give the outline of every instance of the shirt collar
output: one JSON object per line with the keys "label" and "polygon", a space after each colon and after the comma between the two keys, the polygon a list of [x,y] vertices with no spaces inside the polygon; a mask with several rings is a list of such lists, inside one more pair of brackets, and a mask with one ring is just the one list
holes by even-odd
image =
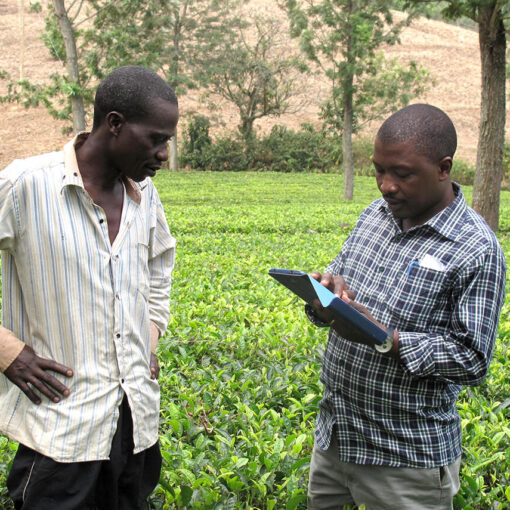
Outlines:
{"label": "shirt collar", "polygon": [[[448,239],[455,240],[459,234],[463,224],[462,218],[466,210],[467,206],[461,187],[457,183],[452,182],[455,198],[449,205],[426,222],[421,225],[413,227],[409,230],[421,229],[426,227],[431,228]],[[390,216],[396,221],[391,212],[386,202],[383,200],[381,207]]]}
{"label": "shirt collar", "polygon": [[[68,186],[76,186],[85,189],[76,157],[76,148],[83,144],[89,134],[88,132],[80,132],[63,147],[64,157],[64,172],[62,178],[61,191]],[[138,183],[127,177],[123,177],[123,181],[126,189],[126,193],[135,203],[140,204],[141,200],[141,192],[147,185],[147,179]]]}

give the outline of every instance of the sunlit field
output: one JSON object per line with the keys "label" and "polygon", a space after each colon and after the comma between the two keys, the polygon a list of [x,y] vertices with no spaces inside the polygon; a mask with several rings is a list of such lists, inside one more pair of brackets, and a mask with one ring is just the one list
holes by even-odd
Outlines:
{"label": "sunlit field", "polygon": [[[372,178],[358,177],[355,182],[355,201],[348,203],[342,200],[342,176],[313,174],[164,172],[155,179],[173,236],[178,240],[170,325],[160,344],[161,424],[160,439],[164,461],[160,482],[148,508],[189,509],[305,509],[307,480],[316,412],[322,389],[319,379],[321,358],[327,339],[326,331],[310,325],[297,298],[267,275],[272,266],[310,271],[324,268],[338,252],[362,209],[380,195]],[[497,346],[489,375],[481,387],[464,390],[458,405],[464,429],[464,458],[462,468],[462,487],[456,499],[456,509],[510,509],[510,363],[506,354],[510,339],[508,299],[502,315]],[[9,509],[5,488],[5,477],[16,446],[0,436],[0,508]],[[503,191],[500,239],[506,255],[510,248],[510,193]],[[464,189],[470,202],[471,189]]]}

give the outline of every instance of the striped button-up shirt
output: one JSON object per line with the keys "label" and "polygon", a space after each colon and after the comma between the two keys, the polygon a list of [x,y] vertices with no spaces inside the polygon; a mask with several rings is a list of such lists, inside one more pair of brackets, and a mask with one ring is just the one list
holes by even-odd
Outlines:
{"label": "striped button-up shirt", "polygon": [[120,402],[126,393],[132,413],[135,454],[149,447],[158,440],[159,386],[150,374],[150,321],[162,332],[166,330],[169,311],[170,278],[174,260],[175,240],[170,234],[163,209],[155,187],[149,178],[138,184],[126,179],[121,225],[115,241],[111,245],[104,211],[94,203],[84,188],[77,164],[74,146],[84,135],[80,135],[61,151],[14,162],[0,173],[0,248],[3,252],[2,265],[3,326],[28,345],[40,356],[56,360],[73,369],[73,378],[56,375],[70,390],[70,396],[55,404],[44,397],[41,405],[35,405],[5,377],[0,376],[0,430],[12,439],[60,462],[107,460],[117,423]]}
{"label": "striped button-up shirt", "polygon": [[366,306],[381,324],[399,330],[400,361],[382,355],[369,346],[348,342],[331,329],[321,375],[326,390],[320,407],[316,430],[318,445],[325,450],[329,445],[332,427],[336,424],[340,460],[351,463],[414,467],[437,467],[449,464],[461,456],[461,428],[456,402],[461,385],[478,385],[487,372],[495,339],[500,310],[504,301],[505,269],[504,255],[495,236],[483,219],[466,204],[460,188],[455,185],[456,200],[423,225],[403,231],[382,199],[376,200],[362,214],[338,256],[326,270],[334,275],[342,275],[360,303]]}

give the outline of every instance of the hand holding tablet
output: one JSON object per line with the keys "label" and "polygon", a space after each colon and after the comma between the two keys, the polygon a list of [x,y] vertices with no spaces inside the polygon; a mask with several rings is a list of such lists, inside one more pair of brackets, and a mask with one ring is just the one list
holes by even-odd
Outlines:
{"label": "hand holding tablet", "polygon": [[[349,340],[370,345],[381,345],[386,342],[388,335],[386,331],[379,327],[351,306],[334,294],[310,275],[304,272],[295,270],[274,268],[269,271],[270,276],[299,296],[302,300],[311,305],[318,299],[322,306],[332,312],[335,319],[335,329],[340,330],[343,337]],[[340,323],[340,329],[337,324]]]}

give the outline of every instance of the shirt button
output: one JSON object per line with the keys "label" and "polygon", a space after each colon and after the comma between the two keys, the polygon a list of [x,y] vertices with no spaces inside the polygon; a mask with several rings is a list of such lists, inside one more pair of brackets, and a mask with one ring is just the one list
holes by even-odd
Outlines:
{"label": "shirt button", "polygon": [[120,333],[117,333],[116,336],[116,338],[120,338],[121,337]]}
{"label": "shirt button", "polygon": [[124,383],[125,381],[125,380],[123,377],[121,380],[121,383]]}
{"label": "shirt button", "polygon": [[105,221],[104,220],[102,217],[99,221],[100,225],[101,224]]}
{"label": "shirt button", "polygon": [[386,269],[382,266],[379,267],[379,272],[382,272]]}
{"label": "shirt button", "polygon": [[117,293],[115,296],[118,301],[120,298],[119,294]]}

